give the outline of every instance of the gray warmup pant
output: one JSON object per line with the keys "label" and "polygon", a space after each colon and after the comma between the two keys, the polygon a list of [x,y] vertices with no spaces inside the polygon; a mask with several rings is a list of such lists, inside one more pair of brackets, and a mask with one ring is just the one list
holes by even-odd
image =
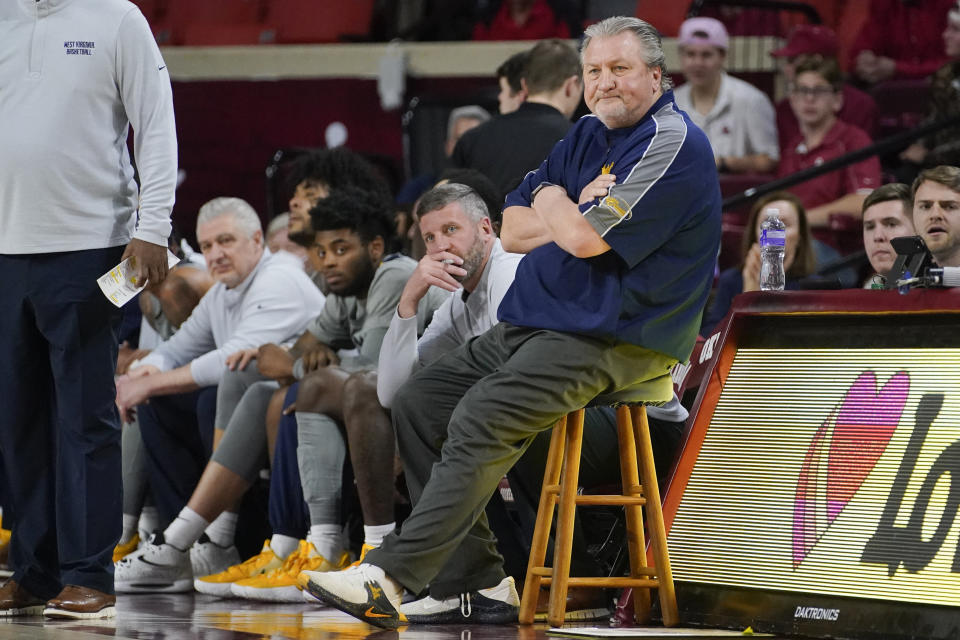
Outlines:
{"label": "gray warmup pant", "polygon": [[297,456],[303,494],[310,516],[310,525],[341,523],[341,498],[343,486],[343,474],[347,452],[346,439],[341,427],[336,421],[324,414],[303,412],[296,412],[298,442]]}
{"label": "gray warmup pant", "polygon": [[267,466],[267,444],[265,422],[268,405],[273,394],[279,387],[278,383],[260,374],[252,363],[245,371],[226,371],[218,386],[215,428],[224,429],[224,434],[217,448],[210,458],[244,478],[251,483],[255,481],[260,470]]}
{"label": "gray warmup pant", "polygon": [[132,422],[123,424],[121,436],[121,452],[123,495],[123,513],[130,515],[139,515],[145,503],[148,490],[148,480],[147,463],[141,438],[139,421],[135,418]]}
{"label": "gray warmup pant", "polygon": [[519,459],[533,437],[551,427],[562,416],[589,403],[593,398],[666,374],[676,361],[672,357],[630,344],[500,323],[417,373],[398,391],[392,413],[407,484],[414,507],[399,534],[390,534],[379,549],[370,551],[365,560],[380,567],[415,594],[429,585],[432,597],[440,598],[495,585],[506,576],[483,510],[501,478]]}

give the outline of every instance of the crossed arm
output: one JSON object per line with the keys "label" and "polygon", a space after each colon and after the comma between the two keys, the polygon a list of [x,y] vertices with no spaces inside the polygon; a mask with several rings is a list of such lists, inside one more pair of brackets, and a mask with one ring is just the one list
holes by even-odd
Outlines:
{"label": "crossed arm", "polygon": [[[581,213],[577,204],[568,197],[563,187],[552,185],[539,190],[530,207],[512,206],[504,209],[501,239],[505,250],[515,253],[526,253],[549,242],[555,242],[561,249],[579,258],[592,257],[607,252],[610,247]],[[579,199],[583,203],[605,195],[616,178],[611,174],[603,174],[584,188]]]}

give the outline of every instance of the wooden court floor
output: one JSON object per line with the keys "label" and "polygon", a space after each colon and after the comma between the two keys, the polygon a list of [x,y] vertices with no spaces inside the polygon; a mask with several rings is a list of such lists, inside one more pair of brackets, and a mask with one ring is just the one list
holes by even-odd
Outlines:
{"label": "wooden court floor", "polygon": [[[0,640],[102,640],[107,637],[125,640],[362,640],[544,640],[555,637],[547,634],[548,625],[460,625],[404,627],[397,631],[380,629],[366,624],[334,609],[319,605],[303,604],[266,604],[216,598],[198,594],[144,594],[118,596],[118,616],[111,620],[75,621],[51,621],[39,617],[0,619]],[[604,623],[591,623],[578,626],[600,626]],[[687,635],[687,639],[705,636]]]}
{"label": "wooden court floor", "polygon": [[72,621],[52,621],[41,618],[17,618],[0,620],[0,639],[101,640],[105,636],[120,639],[176,640],[185,639],[219,640],[282,639],[303,640],[489,640],[498,639],[545,640],[547,627],[543,624],[525,627],[518,625],[491,626],[487,625],[427,626],[408,627],[395,631],[378,629],[331,608],[309,604],[275,605],[220,599],[198,594],[144,594],[118,596],[118,616],[112,620]]}

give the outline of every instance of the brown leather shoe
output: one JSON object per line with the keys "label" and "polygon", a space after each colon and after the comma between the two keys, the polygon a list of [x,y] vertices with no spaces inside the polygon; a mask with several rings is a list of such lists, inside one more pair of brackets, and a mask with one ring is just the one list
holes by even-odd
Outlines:
{"label": "brown leather shoe", "polygon": [[[568,622],[575,621],[593,621],[606,619],[610,616],[609,603],[603,589],[579,587],[568,587],[564,620]],[[546,621],[549,607],[550,591],[543,587],[538,595],[538,599],[535,617],[536,622]]]}
{"label": "brown leather shoe", "polygon": [[43,612],[45,601],[35,596],[12,579],[0,586],[0,617],[25,616],[38,616]]}
{"label": "brown leather shoe", "polygon": [[68,585],[53,599],[49,601],[42,615],[53,618],[86,619],[115,617],[116,613],[115,605],[116,597],[88,587]]}

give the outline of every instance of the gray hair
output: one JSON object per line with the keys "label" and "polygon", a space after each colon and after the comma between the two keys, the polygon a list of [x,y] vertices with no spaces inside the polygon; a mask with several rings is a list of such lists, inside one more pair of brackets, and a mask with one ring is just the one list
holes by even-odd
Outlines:
{"label": "gray hair", "polygon": [[289,223],[289,212],[284,212],[273,218],[268,224],[265,236],[268,238],[278,232],[287,228]]}
{"label": "gray hair", "polygon": [[660,34],[655,27],[643,20],[634,17],[614,16],[589,26],[584,32],[580,52],[582,64],[584,53],[591,40],[596,37],[613,37],[625,32],[631,32],[639,40],[644,53],[644,62],[649,67],[659,67],[661,71],[660,89],[665,92],[672,88],[672,82],[667,74],[665,56],[662,47],[662,40]]}
{"label": "gray hair", "polygon": [[477,120],[480,124],[492,118],[490,113],[483,108],[477,105],[467,105],[455,108],[451,111],[448,117],[447,130],[447,139],[449,140],[453,135],[454,129],[457,121],[464,118]]}
{"label": "gray hair", "polygon": [[421,217],[428,213],[441,209],[453,203],[458,203],[472,222],[479,223],[485,218],[489,218],[489,212],[484,202],[474,189],[466,185],[458,183],[447,183],[432,188],[421,197],[417,209],[417,216]]}
{"label": "gray hair", "polygon": [[251,205],[241,198],[231,197],[219,197],[211,200],[200,207],[197,219],[197,227],[223,215],[232,215],[238,227],[247,233],[248,237],[253,237],[257,231],[262,231],[261,221],[258,215]]}

